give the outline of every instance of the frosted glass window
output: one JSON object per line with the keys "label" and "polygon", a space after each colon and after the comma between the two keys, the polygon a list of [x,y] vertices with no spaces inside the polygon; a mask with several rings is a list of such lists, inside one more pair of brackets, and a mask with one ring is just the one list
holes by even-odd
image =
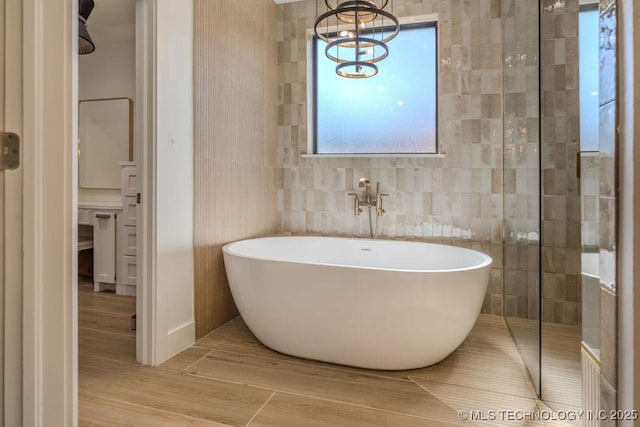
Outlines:
{"label": "frosted glass window", "polygon": [[579,12],[579,69],[580,123],[580,151],[599,151],[599,13],[597,8],[584,9]]}
{"label": "frosted glass window", "polygon": [[374,154],[437,153],[437,36],[435,23],[417,25],[403,26],[397,37],[388,43],[390,52],[387,58],[378,63],[379,71],[376,76],[363,79],[351,79],[338,76],[335,71],[336,63],[326,58],[324,51],[326,43],[316,37],[315,42],[315,152],[321,154],[335,153]]}

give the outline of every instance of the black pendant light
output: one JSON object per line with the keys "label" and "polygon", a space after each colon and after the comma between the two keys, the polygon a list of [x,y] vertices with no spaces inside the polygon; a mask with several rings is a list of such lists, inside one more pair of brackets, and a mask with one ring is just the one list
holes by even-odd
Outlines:
{"label": "black pendant light", "polygon": [[[400,28],[399,21],[387,8],[390,0],[316,0],[317,19],[314,24],[314,32],[317,37],[327,43],[325,53],[328,58],[337,63],[336,72],[340,76],[350,78],[365,78],[375,76],[379,70],[376,63],[386,58],[390,52],[386,44],[397,35]],[[319,3],[324,3],[325,13],[320,13]]]}
{"label": "black pendant light", "polygon": [[94,7],[94,0],[79,0],[79,24],[78,31],[79,39],[79,54],[82,55],[92,53],[95,49],[95,45],[87,29],[87,20]]}

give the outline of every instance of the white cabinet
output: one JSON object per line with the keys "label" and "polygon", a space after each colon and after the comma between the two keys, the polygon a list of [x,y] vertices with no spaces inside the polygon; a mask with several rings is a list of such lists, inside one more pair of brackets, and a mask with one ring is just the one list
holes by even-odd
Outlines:
{"label": "white cabinet", "polygon": [[123,257],[123,261],[122,265],[123,269],[122,283],[126,286],[131,286],[135,287],[137,278],[137,261],[135,256],[131,256],[125,255]]}
{"label": "white cabinet", "polygon": [[[87,233],[79,233],[78,249],[94,248],[93,261],[94,291],[112,290],[119,294],[136,296],[137,270],[137,193],[136,164],[131,162],[121,163],[121,204],[111,203],[80,203],[78,207],[78,222],[81,230],[89,229]],[[79,237],[84,237],[93,241],[84,241]]]}
{"label": "white cabinet", "polygon": [[78,205],[78,222],[79,226],[78,241],[78,250],[93,248],[93,269],[94,291],[108,290],[117,291],[117,286],[119,282],[119,272],[121,268],[121,258],[122,254],[121,243],[121,225],[122,209],[119,205],[95,203],[88,204],[84,203]]}
{"label": "white cabinet", "polygon": [[127,226],[131,226],[135,227],[137,219],[137,201],[136,197],[124,196],[122,197],[123,215],[123,225]]}
{"label": "white cabinet", "polygon": [[121,170],[121,189],[123,197],[137,197],[137,179],[136,164],[133,162],[120,162]]}
{"label": "white cabinet", "polygon": [[123,245],[121,264],[121,280],[117,290],[120,293],[128,295],[136,295],[137,274],[137,211],[138,207],[137,198],[137,170],[135,162],[125,162],[120,163],[121,169],[121,197],[123,210],[121,238]]}
{"label": "white cabinet", "polygon": [[112,212],[102,211],[94,211],[93,214],[94,274],[94,287],[96,291],[100,290],[100,283],[109,284],[116,284],[116,214]]}

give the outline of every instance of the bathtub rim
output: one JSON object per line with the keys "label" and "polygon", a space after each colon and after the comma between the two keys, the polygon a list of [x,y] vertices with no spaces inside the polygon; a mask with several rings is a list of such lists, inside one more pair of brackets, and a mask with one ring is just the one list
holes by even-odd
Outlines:
{"label": "bathtub rim", "polygon": [[[493,263],[493,258],[485,253],[472,249],[440,243],[383,239],[374,239],[355,237],[327,236],[265,236],[238,240],[225,244],[222,249],[224,254],[260,261],[265,261],[283,263],[290,263],[306,265],[315,265],[339,268],[359,269],[394,272],[409,273],[450,273],[470,271],[491,267]],[[268,257],[249,256],[232,250],[232,245],[243,242],[254,240],[301,239],[304,238],[329,239],[338,239],[354,241],[387,242],[395,242],[405,244],[415,244],[433,246],[441,246],[452,247],[460,250],[474,252],[482,257],[482,262],[468,267],[445,269],[408,269],[364,266],[353,264],[340,264],[324,262],[310,262],[291,259],[276,259]]]}

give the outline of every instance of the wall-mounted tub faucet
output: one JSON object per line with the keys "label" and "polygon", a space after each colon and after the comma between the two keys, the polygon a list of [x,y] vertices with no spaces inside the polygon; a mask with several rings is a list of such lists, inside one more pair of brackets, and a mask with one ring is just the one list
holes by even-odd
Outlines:
{"label": "wall-mounted tub faucet", "polygon": [[359,183],[359,188],[365,188],[365,202],[367,203],[367,207],[371,205],[371,184],[369,179],[364,178],[360,178]]}
{"label": "wall-mounted tub faucet", "polygon": [[[385,216],[387,212],[383,209],[382,202],[382,198],[389,196],[389,193],[380,193],[380,183],[377,181],[376,188],[376,195],[371,195],[371,183],[369,179],[364,178],[360,178],[358,185],[359,188],[365,189],[362,200],[359,195],[354,191],[347,194],[354,197],[354,215],[359,216],[363,213],[362,207],[366,207],[369,211],[370,234],[372,239],[377,237],[377,221],[378,217]],[[376,215],[375,228],[372,219],[372,208],[375,208]]]}
{"label": "wall-mounted tub faucet", "polygon": [[347,194],[354,197],[354,215],[359,216],[361,215],[363,211],[360,207],[361,206],[361,202],[357,193],[353,192],[351,192]]}

